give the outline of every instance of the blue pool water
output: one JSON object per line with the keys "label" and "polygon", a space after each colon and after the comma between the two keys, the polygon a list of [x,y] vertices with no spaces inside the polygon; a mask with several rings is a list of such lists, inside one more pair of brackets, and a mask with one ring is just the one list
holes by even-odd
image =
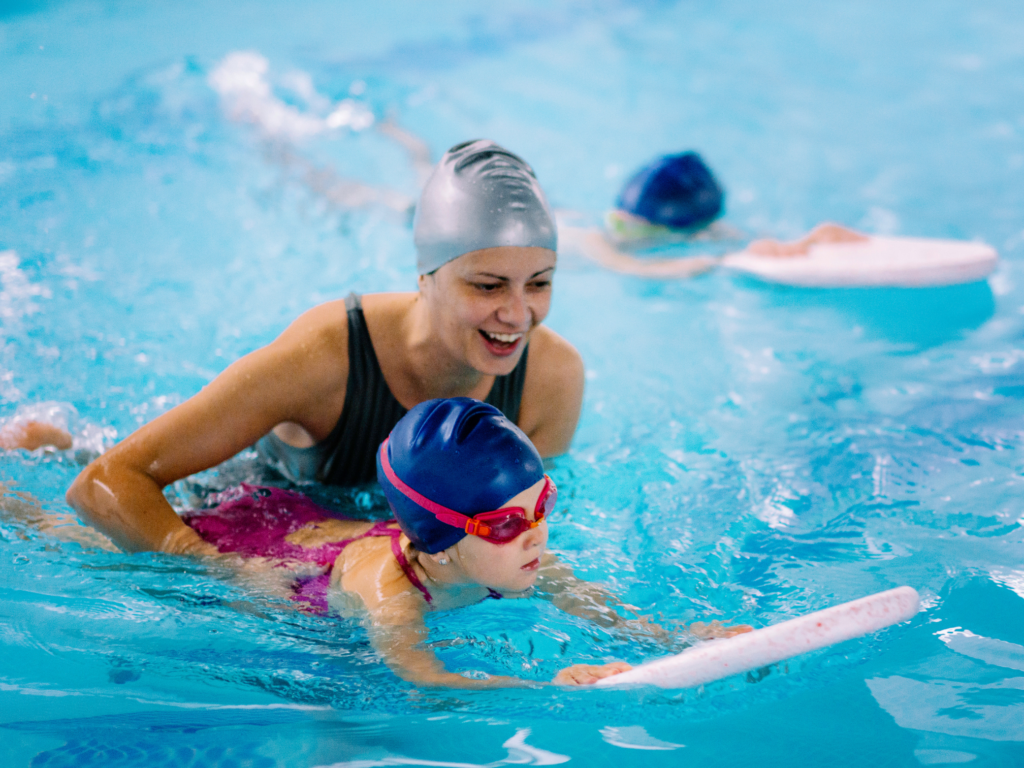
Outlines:
{"label": "blue pool water", "polygon": [[[355,623],[297,613],[218,567],[162,556],[108,554],[37,533],[9,503],[0,524],[0,764],[49,766],[716,765],[1022,765],[1024,758],[1024,6],[1017,2],[854,3],[526,2],[485,11],[479,3],[96,2],[6,2],[0,13],[0,418],[41,410],[69,421],[80,443],[69,454],[0,455],[0,480],[58,512],[81,459],[194,393],[235,358],[270,340],[304,309],[350,291],[411,289],[415,278],[408,217],[383,205],[351,210],[330,200],[314,169],[414,197],[418,177],[404,150],[377,128],[387,119],[424,139],[435,157],[466,137],[491,136],[530,159],[555,206],[596,223],[630,170],[657,153],[698,148],[728,188],[726,221],[752,235],[792,236],[827,218],[879,233],[986,240],[1001,252],[1000,268],[987,282],[941,290],[789,290],[719,273],[673,284],[618,277],[568,255],[561,260],[550,325],[580,348],[588,369],[583,418],[571,452],[553,465],[563,501],[551,529],[551,546],[578,570],[667,622],[715,618],[763,625],[904,583],[920,590],[926,608],[913,622],[776,667],[763,679],[731,679],[699,690],[422,692],[398,681],[381,663]],[[431,641],[450,668],[546,679],[571,661],[650,658],[660,653],[530,601],[489,603],[431,619]],[[228,56],[243,50],[265,58],[276,99],[308,112],[301,84],[375,122],[283,142],[232,116],[212,77]],[[179,505],[260,470],[247,455],[169,491]],[[335,494],[341,504],[373,514],[377,501],[361,490]]]}

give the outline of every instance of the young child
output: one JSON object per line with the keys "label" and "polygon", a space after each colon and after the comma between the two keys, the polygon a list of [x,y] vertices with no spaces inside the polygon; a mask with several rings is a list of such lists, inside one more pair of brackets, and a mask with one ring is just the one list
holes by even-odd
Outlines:
{"label": "young child", "polygon": [[[398,676],[421,685],[473,688],[525,685],[529,682],[507,676],[476,680],[446,671],[435,655],[420,644],[426,639],[425,612],[466,606],[484,599],[521,596],[534,585],[545,559],[548,515],[554,507],[558,491],[544,472],[541,457],[524,433],[492,406],[466,397],[422,402],[403,417],[377,451],[378,476],[396,520],[374,523],[339,518],[296,493],[247,485],[221,496],[217,508],[185,514],[185,522],[222,553],[233,552],[247,558],[260,557],[292,566],[302,574],[294,581],[293,598],[319,610],[330,608],[346,614],[364,613],[375,645]],[[562,684],[586,684],[630,668],[626,663],[576,665],[561,671],[553,681]]]}

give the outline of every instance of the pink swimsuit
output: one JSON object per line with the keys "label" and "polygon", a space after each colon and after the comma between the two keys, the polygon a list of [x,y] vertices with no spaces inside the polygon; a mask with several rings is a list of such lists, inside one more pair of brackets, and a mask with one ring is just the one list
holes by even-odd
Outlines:
{"label": "pink swimsuit", "polygon": [[330,519],[351,520],[317,505],[303,495],[277,488],[244,484],[211,497],[217,507],[185,513],[182,520],[222,553],[234,552],[245,557],[262,557],[314,563],[325,569],[320,575],[298,579],[293,599],[306,603],[319,613],[327,610],[326,592],[334,562],[348,544],[359,539],[390,536],[392,552],[406,577],[423,595],[428,604],[432,601],[431,595],[415,573],[399,542],[400,529],[391,527],[395,520],[379,521],[361,535],[315,547],[304,547],[287,541],[287,536],[310,524]]}

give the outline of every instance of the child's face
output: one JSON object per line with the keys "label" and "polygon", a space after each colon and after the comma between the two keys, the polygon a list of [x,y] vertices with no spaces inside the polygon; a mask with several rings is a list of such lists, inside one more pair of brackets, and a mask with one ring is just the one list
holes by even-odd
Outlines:
{"label": "child's face", "polygon": [[[458,542],[455,547],[463,570],[472,581],[498,590],[523,591],[532,586],[536,580],[541,557],[546,550],[548,534],[547,521],[542,521],[537,527],[524,532],[511,541],[503,544],[496,544],[476,536],[467,536]],[[527,510],[529,520],[534,520],[534,512],[539,496],[545,486],[543,479],[504,503],[500,507],[521,507]]]}

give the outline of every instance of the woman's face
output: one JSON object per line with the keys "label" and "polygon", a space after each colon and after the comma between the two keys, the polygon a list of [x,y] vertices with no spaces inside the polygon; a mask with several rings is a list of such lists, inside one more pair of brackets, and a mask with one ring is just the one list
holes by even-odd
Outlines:
{"label": "woman's face", "polygon": [[533,247],[495,247],[467,253],[444,265],[432,274],[420,277],[421,292],[428,304],[432,325],[450,351],[477,371],[489,375],[506,375],[515,368],[534,328],[544,320],[549,310],[556,253],[548,249]]}
{"label": "woman's face", "polygon": [[[449,550],[453,559],[458,561],[465,575],[473,582],[499,590],[512,591],[522,591],[531,587],[536,580],[541,556],[545,553],[548,536],[547,522],[543,519],[537,527],[527,530],[511,541],[503,544],[496,544],[476,536],[468,535]],[[521,507],[527,510],[527,518],[533,522],[536,503],[546,483],[543,479],[501,505],[501,507]]]}

